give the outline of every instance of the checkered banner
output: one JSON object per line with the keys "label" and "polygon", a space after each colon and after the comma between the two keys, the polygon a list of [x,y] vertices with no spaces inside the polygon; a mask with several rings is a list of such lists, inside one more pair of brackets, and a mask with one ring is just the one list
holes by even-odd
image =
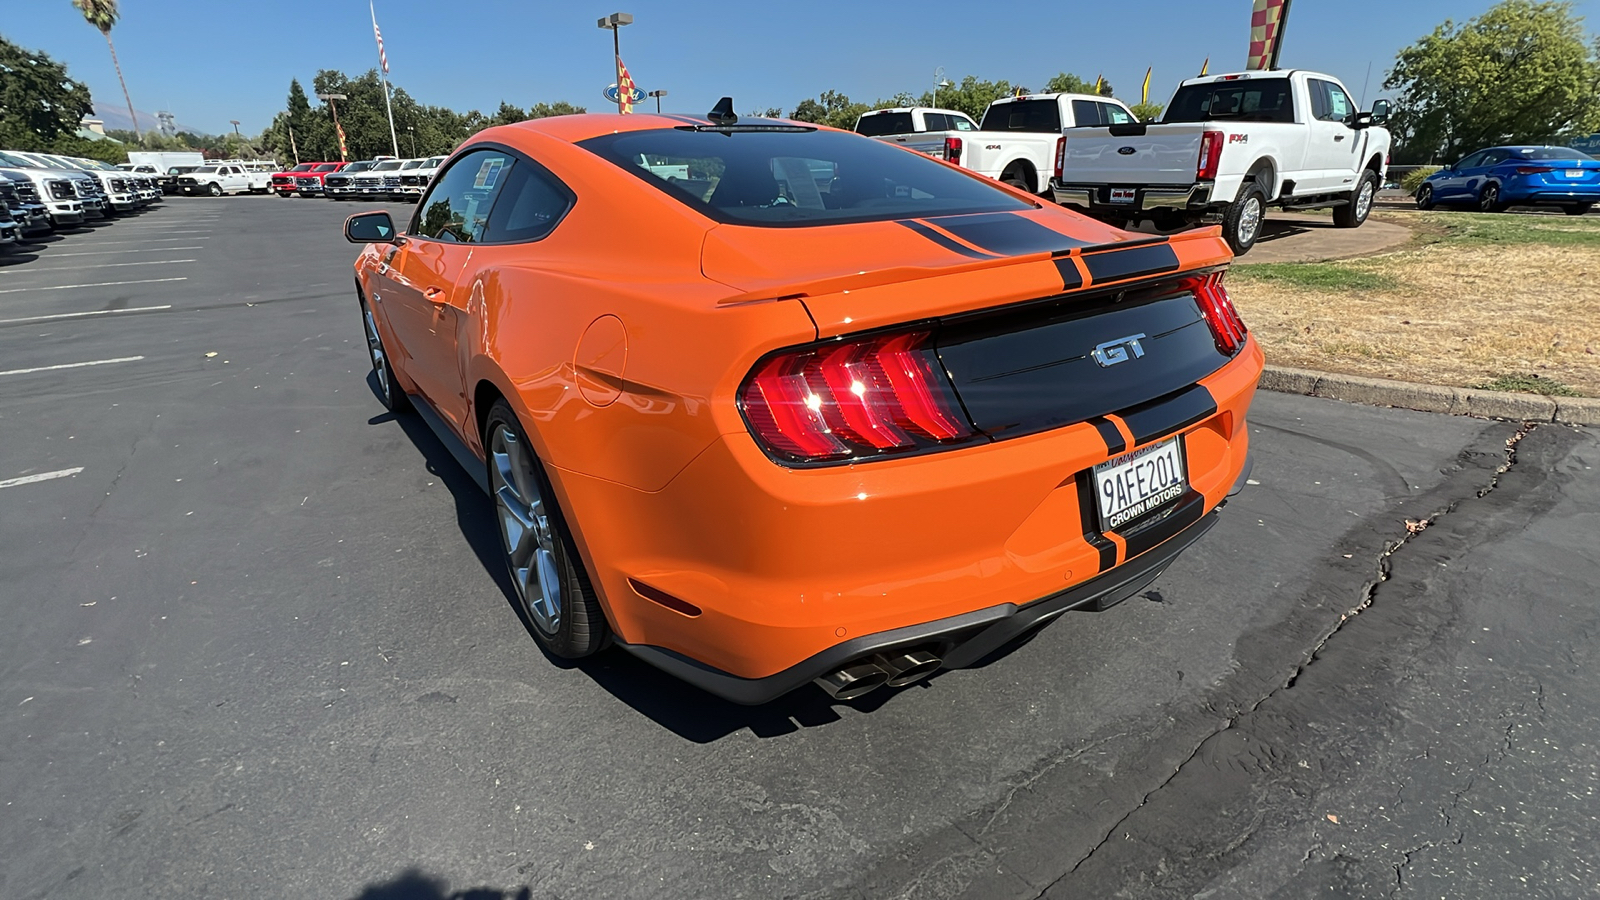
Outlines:
{"label": "checkered banner", "polygon": [[1262,70],[1275,68],[1280,54],[1283,31],[1290,0],[1254,0],[1251,22],[1251,30],[1247,70]]}

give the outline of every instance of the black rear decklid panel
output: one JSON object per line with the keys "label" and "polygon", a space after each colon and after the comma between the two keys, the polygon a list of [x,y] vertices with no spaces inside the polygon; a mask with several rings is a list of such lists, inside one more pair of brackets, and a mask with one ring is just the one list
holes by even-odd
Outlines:
{"label": "black rear decklid panel", "polygon": [[[1013,437],[1063,426],[1133,407],[1180,391],[1221,368],[1231,358],[1220,352],[1192,294],[1175,288],[1145,299],[1116,302],[1114,298],[1070,300],[940,327],[936,350],[975,426],[995,437]],[[1090,355],[1103,344],[1112,344],[1105,355],[1112,364],[1103,366]],[[1126,361],[1113,361],[1125,353]]]}

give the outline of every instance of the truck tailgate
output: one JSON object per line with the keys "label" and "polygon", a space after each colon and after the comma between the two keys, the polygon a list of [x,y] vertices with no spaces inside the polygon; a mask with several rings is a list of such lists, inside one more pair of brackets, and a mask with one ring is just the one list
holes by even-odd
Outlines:
{"label": "truck tailgate", "polygon": [[1189,185],[1195,182],[1198,158],[1204,126],[1199,124],[1145,125],[1143,134],[1127,134],[1133,129],[1127,126],[1118,127],[1123,135],[1114,135],[1108,127],[1084,127],[1065,130],[1066,150],[1061,181],[1066,184]]}

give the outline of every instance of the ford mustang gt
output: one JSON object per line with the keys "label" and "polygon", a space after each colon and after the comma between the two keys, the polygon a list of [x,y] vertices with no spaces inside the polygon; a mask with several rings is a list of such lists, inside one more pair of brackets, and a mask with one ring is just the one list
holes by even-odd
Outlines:
{"label": "ford mustang gt", "polygon": [[552,655],[580,658],[613,644],[733,702],[759,704],[813,681],[839,700],[973,663],[1074,609],[1105,609],[1143,589],[1209,528],[1248,470],[1247,412],[1264,362],[1222,283],[1232,256],[1215,228],[1160,238],[1119,231],[939,160],[830,128],[735,115],[726,99],[708,116],[570,115],[493,128],[474,136],[445,162],[405,224],[380,211],[350,217],[345,237],[366,245],[355,265],[356,286],[379,399],[423,418],[488,492],[526,626]]}

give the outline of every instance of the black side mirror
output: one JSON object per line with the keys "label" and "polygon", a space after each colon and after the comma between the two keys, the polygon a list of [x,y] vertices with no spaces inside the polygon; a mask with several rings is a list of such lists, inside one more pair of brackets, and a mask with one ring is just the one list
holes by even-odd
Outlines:
{"label": "black side mirror", "polygon": [[1375,122],[1373,113],[1367,112],[1358,112],[1351,115],[1347,120],[1348,126],[1355,129],[1365,129],[1373,126]]}
{"label": "black side mirror", "polygon": [[378,211],[352,215],[345,222],[344,233],[347,240],[352,243],[398,243],[398,233],[388,212]]}
{"label": "black side mirror", "polygon": [[1391,105],[1389,100],[1380,99],[1373,102],[1371,113],[1372,123],[1378,125],[1385,125],[1389,119],[1391,114]]}

